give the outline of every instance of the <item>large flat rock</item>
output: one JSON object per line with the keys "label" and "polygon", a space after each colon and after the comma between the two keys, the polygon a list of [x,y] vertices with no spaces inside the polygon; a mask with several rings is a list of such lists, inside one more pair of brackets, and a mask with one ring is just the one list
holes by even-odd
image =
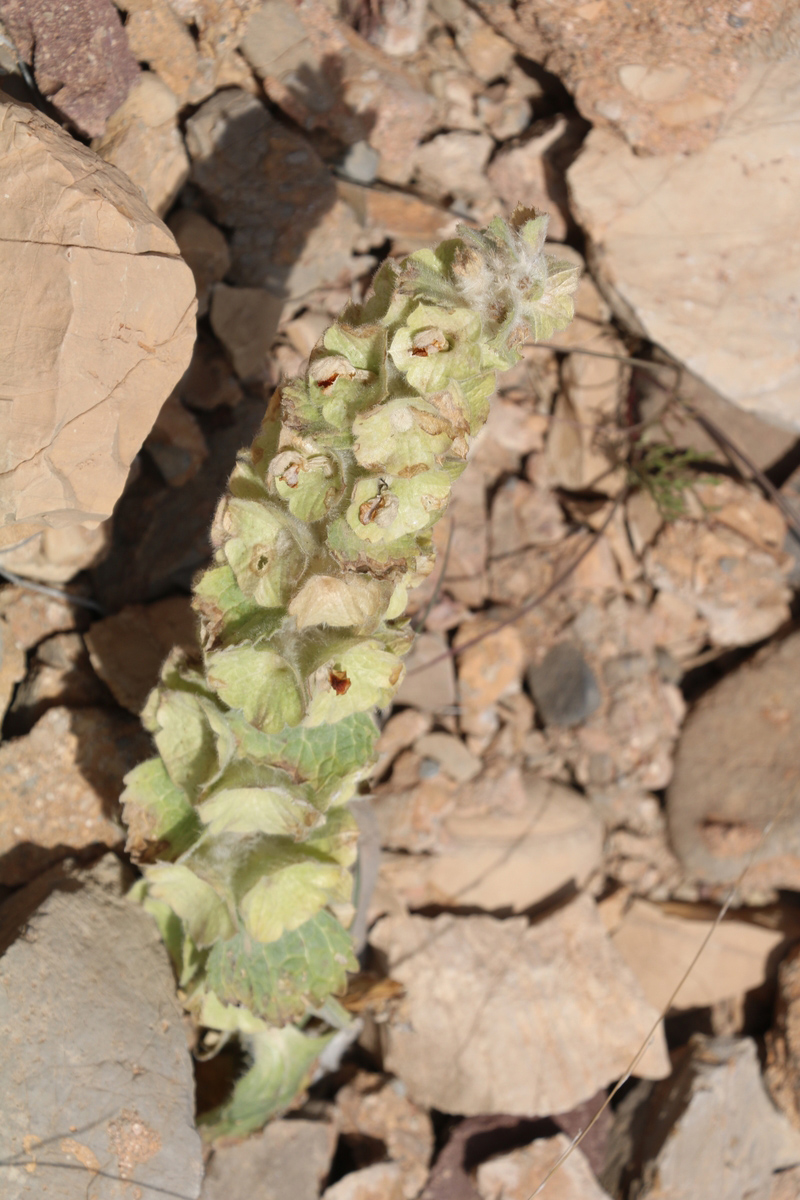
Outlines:
{"label": "large flat rock", "polygon": [[119,862],[110,854],[91,871],[78,874],[57,868],[24,889],[0,908],[0,1002],[0,1093],[4,1118],[0,1123],[0,1192],[5,1200],[154,1200],[196,1200],[202,1179],[201,1142],[194,1125],[194,1085],[183,1020],[167,955],[151,917],[121,895]]}
{"label": "large flat rock", "polygon": [[731,401],[791,428],[800,429],[800,364],[796,350],[800,248],[797,196],[800,182],[796,116],[800,93],[800,57],[790,57],[781,62],[755,66],[745,73],[736,101],[711,144],[692,154],[637,155],[623,139],[605,129],[592,130],[568,177],[577,216],[591,238],[595,266],[620,305],[651,338]]}

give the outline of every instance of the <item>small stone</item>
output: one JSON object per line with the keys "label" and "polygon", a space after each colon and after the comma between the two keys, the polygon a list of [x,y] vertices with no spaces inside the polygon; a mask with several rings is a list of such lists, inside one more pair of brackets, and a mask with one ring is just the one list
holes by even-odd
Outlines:
{"label": "small stone", "polygon": [[460,739],[449,733],[427,733],[416,741],[415,749],[418,754],[435,760],[447,774],[457,782],[466,783],[480,773],[482,766],[480,759],[471,753]]}
{"label": "small stone", "polygon": [[13,896],[0,909],[0,1012],[0,1089],[7,1112],[0,1128],[0,1158],[17,1167],[4,1167],[3,1196],[8,1200],[46,1197],[50,1200],[108,1200],[128,1194],[146,1200],[167,1194],[197,1200],[203,1172],[201,1141],[194,1123],[194,1081],[183,1015],[176,998],[172,967],[152,917],[125,897],[120,861],[108,854],[88,872],[56,868]]}
{"label": "small stone", "polygon": [[99,708],[71,710],[57,706],[46,711],[28,735],[0,744],[0,885],[19,886],[70,853],[93,845],[118,846],[124,839],[117,808],[124,775],[151,752],[150,740],[135,719]]}
{"label": "small stone", "polygon": [[198,302],[198,317],[205,315],[208,309],[209,299],[212,286],[223,279],[230,266],[230,255],[225,237],[217,227],[199,212],[186,208],[177,210],[170,218],[168,224],[176,240],[182,256],[191,269],[195,280]]}
{"label": "small stone", "polygon": [[569,201],[564,173],[558,166],[558,149],[561,142],[574,140],[575,135],[567,118],[560,116],[543,128],[540,122],[522,144],[500,150],[488,167],[487,175],[494,191],[503,201],[508,214],[521,202],[549,214],[548,237],[558,242],[566,238],[569,222]]}
{"label": "small stone", "polygon": [[796,749],[800,736],[800,632],[775,643],[731,673],[704,694],[691,711],[678,746],[673,779],[667,793],[667,814],[673,847],[690,876],[710,884],[733,883],[748,863],[748,870],[739,890],[745,895],[775,888],[800,888],[800,815],[796,804],[800,775]]}
{"label": "small stone", "polygon": [[320,1200],[407,1200],[403,1185],[403,1171],[398,1163],[378,1163],[360,1170],[350,1173],[324,1191]]}
{"label": "small stone", "polygon": [[216,1147],[203,1182],[201,1200],[250,1200],[260,1194],[275,1200],[317,1200],[321,1184],[328,1173],[335,1148],[336,1130],[331,1122],[298,1119],[272,1121],[263,1131],[235,1144]]}
{"label": "small stone", "polygon": [[[648,1000],[657,1010],[663,1010],[712,926],[712,920],[688,919],[635,897],[612,935],[612,940],[639,981]],[[741,996],[763,984],[771,974],[769,964],[786,937],[781,931],[765,928],[749,922],[727,919],[720,923],[670,1006],[678,1010],[709,1007],[720,1001]]]}
{"label": "small stone", "polygon": [[276,333],[283,308],[283,300],[261,288],[230,287],[220,283],[214,286],[211,300],[210,317],[212,328],[231,356],[235,372],[241,381],[263,378],[267,369],[267,358]]}
{"label": "small stone", "polygon": [[[531,122],[532,110],[530,102],[526,97],[516,94],[504,85],[500,85],[501,94],[495,98],[484,96],[479,97],[477,103],[477,111],[487,130],[498,142],[506,141],[521,135]],[[556,238],[551,225],[550,238]],[[552,217],[552,207],[550,211]]]}
{"label": "small stone", "polygon": [[413,55],[419,50],[424,34],[428,0],[383,0],[380,6],[378,23],[369,35],[369,40],[391,57],[404,57]]}
{"label": "small stone", "polygon": [[161,217],[171,206],[189,175],[190,164],[178,125],[178,103],[176,97],[160,79],[148,72],[142,75],[123,103],[109,118],[104,135],[92,143],[93,150],[106,161],[120,168],[143,192],[150,208]]}
{"label": "small stone", "polygon": [[365,185],[371,184],[376,178],[380,162],[380,155],[367,141],[359,141],[350,146],[347,152],[340,162],[338,168],[341,174],[355,183]]}
{"label": "small stone", "polygon": [[326,313],[307,310],[283,327],[283,331],[295,349],[307,359],[330,324],[330,316]]}
{"label": "small stone", "polygon": [[145,449],[154,461],[166,483],[173,487],[181,487],[196,475],[209,453],[204,436],[195,416],[182,404],[178,393],[174,392],[165,402],[145,443]]}
{"label": "small stone", "polygon": [[337,192],[356,215],[359,222],[369,234],[375,246],[386,238],[392,239],[394,255],[402,256],[453,234],[458,220],[441,207],[410,193],[382,187],[362,187],[347,180],[338,179]]}
{"label": "small stone", "polygon": [[[525,659],[524,645],[518,631],[512,624],[497,630],[494,620],[478,618],[462,625],[455,638],[454,647],[458,652],[458,680],[460,707],[460,725],[462,732],[473,736],[486,746],[499,727],[500,721],[497,705],[520,691]],[[482,635],[481,640],[461,651],[459,647]]]}
{"label": "small stone", "polygon": [[47,709],[60,705],[73,709],[108,703],[108,692],[93,671],[83,639],[79,633],[70,632],[57,634],[40,643],[33,654],[27,676],[17,689],[8,717],[7,734],[13,738],[27,733]]}
{"label": "small stone", "polygon": [[778,508],[760,495],[754,485],[745,485],[724,477],[714,484],[698,483],[687,503],[686,516],[666,524],[644,557],[644,577],[661,592],[668,592],[689,603],[707,623],[710,644],[724,647],[748,645],[772,635],[788,619],[790,594],[788,582],[792,559],[783,553],[786,525]]}
{"label": "small stone", "polygon": [[417,740],[430,731],[433,722],[430,714],[422,712],[415,708],[407,708],[393,714],[382,728],[380,736],[376,744],[377,761],[372,774],[373,779],[380,780],[391,765],[398,754],[414,744]]}
{"label": "small stone", "polygon": [[545,723],[568,727],[583,724],[601,705],[601,695],[594,673],[577,646],[567,642],[562,642],[552,648],[539,665],[530,667],[528,676],[530,688],[538,709]]}
{"label": "small stone", "polygon": [[70,603],[70,593],[65,591],[63,599],[44,595],[18,585],[5,585],[0,587],[0,616],[10,629],[15,640],[23,651],[27,651],[52,634],[84,628],[89,622],[88,610]]}
{"label": "small stone", "polygon": [[[197,71],[197,51],[193,38],[181,20],[175,15],[167,0],[147,0],[146,4],[125,0],[124,7],[129,10],[125,29],[130,47],[138,61],[147,63],[182,104],[188,100]],[[205,97],[197,96],[195,102]]]}
{"label": "small stone", "polygon": [[533,486],[513,476],[500,486],[493,500],[489,532],[489,585],[491,598],[500,603],[515,605],[528,600],[546,588],[552,576],[551,564],[542,552],[547,547],[559,545],[565,537],[566,529],[562,511],[550,489]]}
{"label": "small stone", "polygon": [[406,1200],[415,1200],[425,1182],[434,1146],[434,1135],[430,1115],[405,1096],[405,1090],[399,1082],[374,1073],[360,1071],[355,1078],[338,1092],[336,1098],[336,1115],[338,1127],[346,1142],[349,1134],[355,1138],[356,1154],[359,1138],[375,1139],[385,1145],[388,1158],[399,1167],[402,1174],[402,1194]]}
{"label": "small stone", "polygon": [[118,703],[136,715],[140,713],[150,691],[158,681],[161,666],[171,650],[178,646],[190,653],[198,651],[197,619],[188,596],[176,595],[145,605],[130,605],[113,615],[93,623],[86,636],[92,663],[99,677],[105,681]]}
{"label": "small stone", "polygon": [[507,75],[516,54],[513,45],[495,31],[491,26],[481,19],[464,3],[461,8],[471,19],[459,21],[456,30],[456,44],[473,72],[483,83],[488,83]]}
{"label": "small stone", "polygon": [[[386,1029],[385,1058],[386,1068],[401,1077],[415,1103],[462,1115],[490,1112],[546,1115],[568,1111],[622,1074],[654,1024],[657,1014],[646,1002],[634,978],[612,946],[591,899],[583,895],[531,926],[525,918],[496,919],[488,916],[386,917],[373,928],[369,942],[386,955],[389,972],[406,990]],[[662,1078],[670,1072],[661,1030],[636,1068],[642,1076]]]}
{"label": "small stone", "polygon": [[201,331],[195,344],[192,359],[186,372],[178,385],[177,390],[183,403],[190,409],[203,412],[222,407],[234,408],[242,399],[243,391],[231,368],[229,363],[217,340]]}
{"label": "small stone", "polygon": [[467,201],[486,197],[485,168],[494,146],[493,139],[486,133],[449,132],[437,135],[416,149],[414,156],[415,173],[420,187],[439,200],[453,198]]}
{"label": "small stone", "polygon": [[[499,1156],[479,1165],[476,1180],[480,1200],[529,1200],[550,1171],[568,1151],[571,1140],[562,1133],[552,1137],[539,1139],[520,1149]],[[581,1149],[575,1147],[547,1185],[548,1200],[610,1200],[608,1194],[597,1181]]]}
{"label": "small stone", "polygon": [[38,89],[83,135],[95,137],[103,134],[107,118],[117,109],[138,77],[139,69],[117,12],[110,0],[83,0],[80,5],[54,6],[47,0],[3,0],[0,11],[21,60],[32,65]]}
{"label": "small stone", "polygon": [[[679,1200],[689,1196],[712,1196],[725,1200],[739,1200],[743,1197],[769,1196],[773,1171],[796,1164],[800,1155],[800,1136],[769,1101],[760,1073],[756,1043],[752,1039],[711,1038],[696,1034],[679,1057],[672,1078],[653,1088],[643,1114],[643,1135],[634,1152],[643,1166],[637,1194],[645,1200]],[[728,1170],[719,1170],[722,1163],[728,1164]]]}

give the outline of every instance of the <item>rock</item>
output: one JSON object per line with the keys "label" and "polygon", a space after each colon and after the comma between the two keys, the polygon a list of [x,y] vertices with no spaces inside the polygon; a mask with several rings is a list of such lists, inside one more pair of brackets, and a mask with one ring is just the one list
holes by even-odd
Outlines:
{"label": "rock", "polygon": [[[634,898],[612,935],[615,946],[638,979],[649,1002],[660,1011],[666,1007],[672,993],[708,933],[713,921],[682,918],[665,908]],[[782,932],[748,922],[728,919],[720,923],[672,1004],[678,1010],[709,1007],[717,1002],[742,995],[764,983],[770,974],[769,962],[786,937]]]}
{"label": "rock", "polygon": [[309,143],[272,117],[258,99],[235,87],[211,97],[186,123],[186,141],[193,164],[192,178],[207,199],[213,218],[224,227],[230,228],[231,280],[241,286],[265,288],[275,295],[299,296],[322,284],[334,284],[349,266],[353,241],[357,235],[357,220],[349,207],[337,199],[334,179]]}
{"label": "rock", "polygon": [[353,144],[340,160],[338,167],[339,172],[354,183],[362,185],[369,185],[374,181],[378,173],[380,162],[380,154],[365,141],[360,141]]}
{"label": "rock", "polygon": [[350,181],[338,179],[336,184],[338,193],[356,215],[360,223],[370,234],[376,245],[385,238],[392,239],[394,255],[401,256],[453,235],[457,221],[455,217],[440,207],[409,193],[383,187],[362,187]]}
{"label": "rock", "polygon": [[[11,546],[2,550],[4,569],[29,580],[60,584],[72,580],[78,573],[102,560],[109,548],[112,521],[108,518],[99,525],[93,523],[69,524],[56,528],[48,527],[36,533],[36,525],[14,522],[5,528],[10,531]],[[0,527],[0,540],[4,532]]]}
{"label": "rock", "polygon": [[148,205],[158,216],[163,216],[171,206],[189,175],[190,164],[178,125],[178,103],[174,93],[154,75],[145,72],[122,104],[109,119],[104,135],[92,143],[92,147],[102,159],[120,168],[143,192]]}
{"label": "rock", "polygon": [[217,1146],[206,1172],[201,1194],[202,1200],[249,1200],[260,1193],[274,1200],[317,1200],[321,1184],[328,1174],[335,1147],[335,1126],[330,1122],[293,1119],[272,1121],[262,1132],[251,1136],[236,1144]]}
{"label": "rock", "polygon": [[85,136],[94,137],[102,135],[108,118],[124,100],[139,75],[139,69],[117,12],[110,0],[85,0],[79,5],[53,7],[47,0],[1,0],[0,12],[21,60],[31,65],[39,91]]}
{"label": "rock", "polygon": [[324,129],[347,147],[364,140],[380,154],[379,176],[384,182],[406,184],[410,178],[413,152],[420,138],[434,125],[436,103],[422,88],[416,77],[363,39],[343,22],[337,20],[322,0],[305,0],[297,6],[280,0],[267,0],[248,22],[241,49],[263,83],[266,94],[304,129]]}
{"label": "rock", "polygon": [[195,345],[191,362],[177,389],[183,403],[192,410],[203,412],[222,407],[234,408],[242,399],[243,391],[231,369],[227,359],[215,338],[201,332]]}
{"label": "rock", "polygon": [[789,617],[791,558],[783,552],[786,530],[785,520],[777,507],[762,497],[754,486],[746,486],[727,478],[714,483],[700,483],[693,487],[694,496],[687,496],[686,517],[667,523],[652,546],[644,555],[644,575],[653,586],[689,603],[707,623],[711,644],[724,647],[748,645],[772,635]]}
{"label": "rock", "polygon": [[381,887],[386,890],[377,896],[372,910],[389,911],[389,902],[396,896],[411,910],[433,905],[451,907],[476,906],[488,911],[525,911],[572,886],[583,887],[602,862],[603,826],[589,804],[572,789],[531,774],[522,775],[513,767],[499,777],[492,776],[456,793],[448,805],[433,815],[434,836],[425,855],[410,853],[384,854],[381,866]]}
{"label": "rock", "polygon": [[[574,353],[567,357],[562,374],[564,389],[557,400],[547,442],[547,461],[551,483],[575,491],[598,491],[612,496],[619,493],[626,477],[622,466],[627,452],[626,436],[619,429],[619,407],[629,380],[630,369],[617,359]],[[591,349],[601,355],[625,356],[625,346],[616,335],[602,334],[591,341]]]}
{"label": "rock", "polygon": [[485,177],[485,168],[494,146],[493,139],[487,134],[455,131],[439,134],[417,148],[413,159],[418,186],[438,200],[455,201],[462,204],[477,200],[486,201],[488,195]]}
{"label": "rock", "polygon": [[395,697],[395,703],[414,707],[428,713],[445,713],[452,710],[456,703],[455,672],[453,658],[449,656],[447,642],[441,635],[423,632],[417,636],[411,651],[405,660],[406,674]]}
{"label": "rock", "polygon": [[425,761],[413,752],[407,751],[396,759],[390,779],[376,788],[373,794],[373,805],[379,828],[381,845],[392,849],[421,853],[430,851],[438,844],[442,818],[454,809],[457,784],[434,765],[432,771],[424,771]]}
{"label": "rock", "polygon": [[406,1200],[406,1194],[403,1187],[403,1175],[401,1167],[396,1163],[378,1163],[360,1170],[350,1173],[324,1191],[320,1200]]}
{"label": "rock", "polygon": [[551,565],[543,550],[560,544],[567,534],[561,508],[549,488],[533,486],[513,476],[502,484],[494,495],[489,530],[489,586],[491,598],[497,602],[515,605],[525,602],[545,589],[552,577]]}
{"label": "rock", "polygon": [[696,1033],[678,1060],[672,1079],[655,1087],[641,1117],[643,1132],[637,1150],[638,1160],[644,1164],[638,1194],[644,1200],[681,1200],[685,1197],[714,1195],[722,1200],[741,1200],[745,1197],[768,1197],[774,1171],[795,1164],[800,1156],[800,1137],[769,1101],[761,1078],[756,1043],[750,1039],[710,1038]]}
{"label": "rock", "polygon": [[736,108],[737,84],[752,60],[780,59],[792,53],[792,31],[784,20],[780,0],[763,0],[756,9],[739,13],[721,1],[686,20],[680,3],[670,0],[661,8],[659,21],[645,21],[622,0],[590,0],[571,11],[569,25],[555,19],[547,0],[525,0],[513,8],[482,0],[478,7],[488,21],[528,57],[559,76],[574,97],[580,111],[595,124],[609,124],[620,130],[643,157],[670,152],[683,153],[701,148]]}
{"label": "rock", "polygon": [[433,7],[440,17],[455,31],[456,45],[473,72],[485,85],[510,73],[515,53],[513,45],[500,35],[470,6],[462,0],[439,0]]}
{"label": "rock", "polygon": [[201,428],[193,413],[184,406],[177,392],[173,392],[165,402],[145,443],[145,449],[158,468],[165,482],[172,487],[181,487],[195,476],[208,457],[209,451]]}
{"label": "rock", "polygon": [[477,103],[477,111],[487,130],[497,142],[501,142],[509,140],[522,134],[531,122],[532,112],[530,101],[526,97],[515,94],[512,89],[501,84],[496,86],[499,90],[496,96],[479,97]]}
{"label": "rock", "polygon": [[528,675],[530,688],[540,714],[545,723],[569,727],[581,724],[600,706],[601,698],[596,677],[577,646],[567,642],[561,642],[548,651],[541,663],[530,668]]}
{"label": "rock", "polygon": [[[605,130],[593,130],[567,176],[576,214],[591,239],[593,262],[616,301],[648,336],[729,401],[787,428],[800,429],[799,367],[793,360],[793,306],[800,263],[794,202],[800,175],[800,165],[793,155],[795,96],[800,80],[797,57],[765,67],[752,67],[743,78],[734,109],[713,143],[693,155],[637,155],[619,139]],[[752,217],[767,205],[773,217],[766,226]],[[664,237],[664,214],[669,213],[669,237]],[[752,296],[761,297],[755,312]]]}
{"label": "rock", "polygon": [[0,615],[0,726],[2,726],[3,718],[14,694],[15,687],[25,676],[27,668],[25,652],[16,640],[11,626],[7,620]]}
{"label": "rock", "polygon": [[56,706],[64,706],[71,709],[103,705],[110,700],[108,691],[93,672],[84,641],[79,633],[71,632],[57,634],[40,643],[32,656],[27,676],[17,689],[7,720],[6,734],[12,738],[28,732],[45,711]]}
{"label": "rock", "polygon": [[98,708],[71,710],[54,706],[43,715],[27,736],[0,744],[0,885],[19,886],[71,852],[95,845],[118,846],[124,835],[119,819],[118,801],[124,775],[150,752],[150,740],[134,719]]}
{"label": "rock", "polygon": [[210,316],[212,328],[229,353],[237,376],[244,381],[265,377],[267,369],[267,358],[277,330],[283,306],[282,300],[264,289],[257,288],[229,287],[221,283],[214,287],[211,300]]}
{"label": "rock", "polygon": [[[459,483],[472,472],[474,485],[475,473],[480,472],[487,486],[492,486],[503,474],[519,474],[522,459],[527,455],[542,449],[549,420],[544,414],[532,411],[530,406],[501,398],[493,398],[487,422],[475,440],[466,472],[460,478]],[[526,390],[530,395],[530,380],[528,363],[524,363]],[[509,377],[503,376],[501,382],[506,382]]]}
{"label": "rock", "polygon": [[184,208],[178,210],[171,216],[168,225],[176,240],[181,254],[191,269],[195,280],[198,302],[198,318],[207,312],[212,285],[223,280],[230,266],[230,255],[225,237],[217,227],[200,213],[192,209]]}
{"label": "rock", "polygon": [[[496,630],[496,621],[480,617],[461,625],[454,642],[454,649],[458,651],[458,682],[460,706],[459,722],[462,732],[472,736],[485,746],[500,726],[497,703],[521,691],[521,681],[525,660],[525,654],[521,636],[513,624]],[[481,641],[467,646],[462,652],[461,646],[471,642],[481,634],[485,634]]]}
{"label": "rock", "polygon": [[778,990],[774,1023],[765,1036],[766,1057],[765,1082],[772,1099],[796,1129],[800,1129],[800,1025],[797,1018],[800,1013],[800,966],[798,948],[796,944],[788,952],[780,965],[778,975]]}
{"label": "rock", "polygon": [[710,884],[732,883],[749,862],[748,872],[740,888],[746,895],[771,889],[800,887],[800,825],[796,801],[800,771],[795,750],[800,733],[800,633],[795,632],[733,671],[702,696],[689,715],[677,750],[673,780],[667,792],[667,814],[672,845],[689,875]]}
{"label": "rock", "polygon": [[113,615],[93,623],[86,636],[92,663],[97,674],[108,686],[118,703],[136,715],[140,713],[150,691],[157,683],[163,661],[174,647],[182,647],[190,653],[197,652],[197,621],[188,596],[174,595],[147,605],[131,605]]}
{"label": "rock", "polygon": [[7,531],[20,523],[17,539],[46,525],[96,524],[110,515],[132,463],[160,407],[188,364],[194,337],[194,283],[168,230],[151,213],[134,184],[32,108],[7,101],[0,108],[0,146],[10,165],[4,177],[3,241],[4,312],[0,393],[12,402],[0,404],[0,511]]}
{"label": "rock", "polygon": [[7,900],[0,911],[0,941],[6,950],[0,963],[0,1087],[8,1110],[0,1132],[0,1155],[4,1162],[4,1196],[9,1200],[32,1200],[45,1195],[52,1200],[111,1200],[128,1194],[151,1200],[170,1193],[191,1199],[199,1196],[202,1176],[201,1142],[194,1125],[194,1082],[183,1017],[176,999],[172,968],[152,918],[121,895],[120,863],[109,855],[87,873],[56,869]]}
{"label": "rock", "polygon": [[415,742],[415,749],[418,754],[437,763],[455,782],[466,783],[480,773],[482,766],[480,759],[473,755],[459,738],[447,733],[437,732],[424,734]]}
{"label": "rock", "polygon": [[416,740],[430,731],[432,724],[431,716],[414,708],[407,708],[393,714],[382,728],[376,747],[377,761],[372,773],[372,779],[380,780],[400,752],[414,744]]}
{"label": "rock", "polygon": [[377,24],[370,31],[368,40],[393,57],[403,57],[415,54],[419,48],[423,38],[428,0],[383,0],[379,7]]}
{"label": "rock", "polygon": [[51,597],[14,584],[0,587],[0,617],[10,629],[14,639],[23,651],[28,651],[51,634],[85,628],[90,619],[87,610],[70,603],[70,593],[66,590],[62,598]]}
{"label": "rock", "polygon": [[[570,1140],[563,1133],[552,1137],[539,1139],[524,1147],[479,1165],[476,1180],[480,1200],[529,1200],[548,1173],[570,1146]],[[547,1185],[548,1200],[610,1200],[606,1191],[600,1186],[580,1148],[575,1148]]]}
{"label": "rock", "polygon": [[488,550],[488,531],[486,485],[479,466],[472,460],[451,489],[450,500],[445,516],[437,522],[433,532],[433,541],[437,556],[437,565],[432,574],[421,588],[411,594],[410,608],[416,612],[426,607],[436,593],[445,593],[463,605],[480,608],[488,594],[487,560]]}
{"label": "rock", "polygon": [[[607,936],[591,899],[583,895],[530,927],[524,917],[499,921],[489,916],[387,917],[380,921],[369,936],[371,944],[386,955],[389,973],[407,989],[386,1032],[385,1066],[405,1082],[414,1101],[449,1113],[474,1114],[488,1111],[544,1115],[569,1110],[623,1073],[657,1018]],[[670,1073],[661,1030],[636,1069],[641,1075],[661,1078]]]}
{"label": "rock", "polygon": [[487,175],[494,191],[502,200],[509,215],[520,202],[549,214],[548,237],[558,243],[566,237],[570,221],[568,193],[564,173],[557,164],[559,143],[575,140],[567,118],[560,116],[548,123],[543,130],[539,125],[521,144],[500,150],[489,166]]}
{"label": "rock", "polygon": [[339,1130],[346,1144],[350,1136],[353,1140],[353,1149],[357,1162],[359,1140],[374,1139],[384,1144],[389,1159],[399,1167],[402,1177],[401,1195],[407,1200],[414,1200],[424,1185],[434,1147],[433,1127],[429,1115],[409,1100],[401,1082],[373,1073],[361,1071],[336,1094],[336,1117]]}
{"label": "rock", "polygon": [[189,101],[196,103],[205,98],[208,93],[197,95],[192,91],[197,71],[197,50],[190,32],[165,0],[125,0],[121,5],[129,11],[125,28],[129,44],[138,61],[147,63],[182,105]]}

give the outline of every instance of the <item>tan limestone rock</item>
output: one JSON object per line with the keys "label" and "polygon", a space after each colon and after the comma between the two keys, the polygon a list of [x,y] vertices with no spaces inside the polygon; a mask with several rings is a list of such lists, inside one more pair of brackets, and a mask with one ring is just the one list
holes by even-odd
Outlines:
{"label": "tan limestone rock", "polygon": [[244,381],[264,376],[267,369],[267,357],[278,326],[283,304],[280,298],[263,289],[257,288],[229,287],[221,283],[214,287],[211,300],[210,315],[212,328],[229,353],[237,376]]}
{"label": "tan limestone rock", "polygon": [[56,530],[74,524],[96,524],[108,517],[127,477],[129,468],[161,406],[188,364],[194,337],[194,283],[168,230],[154,217],[128,178],[33,109],[7,101],[0,108],[0,150],[8,160],[1,232],[4,278],[0,399],[0,514],[10,541],[48,525]]}
{"label": "tan limestone rock", "polygon": [[0,616],[0,725],[14,693],[15,686],[24,678],[26,671],[26,657],[24,651],[17,641],[10,625],[7,620]]}
{"label": "tan limestone rock", "polygon": [[[571,1140],[562,1133],[552,1137],[538,1139],[529,1145],[494,1158],[480,1165],[477,1172],[477,1189],[481,1200],[529,1200],[551,1170],[567,1152]],[[597,1181],[586,1158],[580,1148],[576,1147],[547,1184],[548,1200],[610,1200],[608,1194]]]}
{"label": "tan limestone rock", "polygon": [[212,284],[222,281],[230,266],[230,255],[225,237],[215,225],[200,213],[191,209],[180,209],[170,217],[168,224],[177,242],[182,256],[192,270],[197,290],[198,304],[198,316],[204,315],[207,311]]}
{"label": "tan limestone rock", "polygon": [[[800,88],[800,59],[793,55],[782,61],[750,68],[742,77],[733,112],[727,117],[713,142],[694,154],[636,155],[626,143],[606,129],[593,129],[567,175],[574,208],[591,241],[593,264],[621,311],[653,340],[731,402],[791,429],[800,429],[800,374],[795,345],[798,278],[800,274],[796,195],[800,181],[800,162],[795,153],[797,92]],[[769,221],[756,214],[769,212]]]}
{"label": "tan limestone rock", "polygon": [[116,110],[107,123],[104,135],[92,143],[92,147],[102,159],[120,168],[143,192],[149,207],[160,217],[169,209],[189,174],[189,160],[178,125],[178,101],[173,92],[155,75],[147,72],[142,75],[121,106]]}
{"label": "tan limestone rock", "polygon": [[[606,934],[592,900],[584,894],[532,926],[523,917],[500,921],[488,916],[390,917],[382,919],[370,934],[370,943],[387,956],[389,973],[407,989],[386,1031],[385,1066],[406,1082],[412,1100],[452,1113],[504,1112],[525,1115],[567,1112],[623,1073],[658,1017]],[[670,1071],[661,1029],[657,1029],[654,1040],[636,1069],[646,1077],[664,1078]]]}
{"label": "tan limestone rock", "polygon": [[336,1094],[336,1120],[341,1135],[372,1138],[384,1143],[388,1158],[399,1166],[403,1176],[402,1193],[406,1200],[415,1200],[425,1182],[434,1145],[434,1134],[429,1114],[411,1101],[399,1082],[371,1072],[361,1071]]}
{"label": "tan limestone rock", "polygon": [[70,853],[97,844],[113,847],[123,842],[118,805],[123,776],[150,753],[150,740],[134,719],[102,709],[92,708],[73,710],[57,707],[49,709],[28,734],[0,745],[0,884],[18,887]]}

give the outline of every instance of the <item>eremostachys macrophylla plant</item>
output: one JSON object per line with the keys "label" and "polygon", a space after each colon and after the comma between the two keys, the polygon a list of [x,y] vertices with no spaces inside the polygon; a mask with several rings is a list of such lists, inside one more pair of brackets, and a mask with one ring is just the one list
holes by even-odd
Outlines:
{"label": "eremostachys macrophylla plant", "polygon": [[213,1134],[246,1132],[289,1105],[304,1084],[330,1032],[348,1020],[335,998],[356,966],[347,929],[351,917],[357,827],[347,804],[370,771],[377,732],[373,712],[390,704],[404,674],[403,659],[414,637],[404,614],[408,592],[433,570],[432,531],[466,462],[470,440],[486,420],[497,371],[512,366],[528,334],[542,340],[569,325],[578,270],[543,254],[548,217],[519,208],[508,223],[496,218],[483,233],[461,228],[459,238],[383,265],[364,304],[350,306],[319,340],[304,375],[280,387],[252,447],[240,456],[212,527],[213,564],[194,584],[194,604],[200,623],[202,661],[172,653],[142,715],[159,753],[129,773],[123,798],[131,854],[143,867],[136,894],[155,916],[174,960],[184,1003],[204,1028],[241,1035],[253,1064],[207,1126]]}

